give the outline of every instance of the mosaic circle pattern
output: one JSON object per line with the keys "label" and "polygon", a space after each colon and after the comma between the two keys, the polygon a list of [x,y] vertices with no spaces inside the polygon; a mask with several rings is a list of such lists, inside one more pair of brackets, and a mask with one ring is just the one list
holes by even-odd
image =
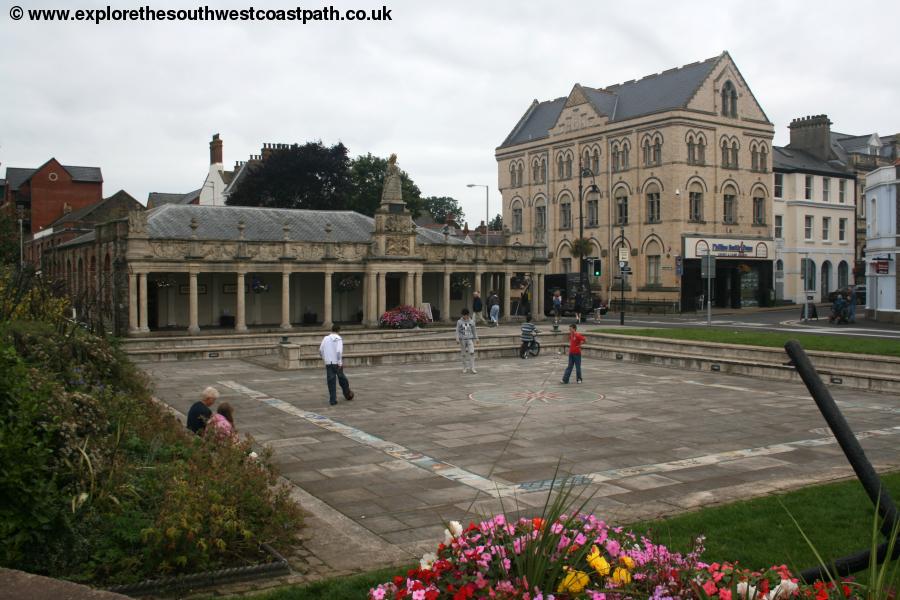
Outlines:
{"label": "mosaic circle pattern", "polygon": [[560,385],[556,388],[539,390],[519,389],[500,389],[480,390],[469,394],[469,399],[488,404],[518,406],[528,406],[582,404],[594,402],[604,399],[604,395],[588,388],[572,383],[568,385]]}

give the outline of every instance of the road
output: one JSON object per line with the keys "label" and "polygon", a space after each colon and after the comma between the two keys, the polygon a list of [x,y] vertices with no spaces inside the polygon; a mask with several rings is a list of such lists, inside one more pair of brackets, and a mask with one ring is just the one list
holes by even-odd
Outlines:
{"label": "road", "polygon": [[[710,326],[732,329],[740,329],[862,337],[900,340],[900,326],[858,318],[855,324],[836,325],[829,323],[825,306],[819,309],[820,319],[802,320],[799,307],[782,310],[737,311],[725,313],[713,313]],[[625,313],[625,326],[646,328],[701,327],[707,326],[706,314],[697,312],[674,315],[635,315]],[[619,313],[609,313],[598,323],[602,326],[619,327]],[[571,322],[573,319],[564,319],[563,322]]]}

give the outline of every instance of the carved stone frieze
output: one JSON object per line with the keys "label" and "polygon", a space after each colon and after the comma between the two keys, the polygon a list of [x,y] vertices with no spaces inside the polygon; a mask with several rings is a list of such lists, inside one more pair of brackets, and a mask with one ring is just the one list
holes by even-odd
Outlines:
{"label": "carved stone frieze", "polygon": [[189,246],[189,242],[177,241],[171,241],[167,240],[158,242],[154,241],[149,242],[150,251],[153,256],[158,258],[173,259],[182,259],[188,254]]}

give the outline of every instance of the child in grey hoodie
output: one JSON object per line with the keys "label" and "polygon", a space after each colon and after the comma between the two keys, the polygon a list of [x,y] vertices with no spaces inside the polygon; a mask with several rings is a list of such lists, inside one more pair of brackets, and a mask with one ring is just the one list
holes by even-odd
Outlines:
{"label": "child in grey hoodie", "polygon": [[477,373],[475,366],[475,340],[477,340],[477,335],[475,322],[470,318],[468,309],[464,308],[461,312],[461,318],[457,321],[456,328],[456,339],[460,344],[463,367],[463,373]]}

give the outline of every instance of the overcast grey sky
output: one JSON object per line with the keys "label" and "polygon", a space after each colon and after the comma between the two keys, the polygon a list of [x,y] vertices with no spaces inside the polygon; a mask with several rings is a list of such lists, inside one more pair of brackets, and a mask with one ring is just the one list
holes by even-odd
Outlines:
{"label": "overcast grey sky", "polygon": [[[53,155],[65,164],[100,166],[103,171],[105,196],[123,188],[144,203],[149,192],[187,192],[201,185],[208,167],[208,141],[218,131],[224,140],[225,166],[258,153],[263,142],[343,141],[353,156],[370,152],[384,156],[394,152],[425,195],[447,195],[460,199],[472,226],[485,217],[484,190],[466,188],[467,182],[491,185],[491,216],[500,211],[494,152],[534,98],[545,100],[567,95],[574,83],[603,87],[729,52],[776,129],[776,145],[787,144],[787,124],[796,116],[827,113],[840,133],[900,133],[900,54],[895,43],[900,4],[893,1],[631,1],[436,2],[405,0],[334,2],[337,9],[389,6],[390,22],[288,23],[49,23],[10,19],[10,8],[131,8],[147,4],[157,9],[195,7],[205,0],[90,1],[6,0],[0,16],[0,174],[9,166],[37,167]],[[209,3],[214,7],[289,8],[299,3],[268,0]]]}

